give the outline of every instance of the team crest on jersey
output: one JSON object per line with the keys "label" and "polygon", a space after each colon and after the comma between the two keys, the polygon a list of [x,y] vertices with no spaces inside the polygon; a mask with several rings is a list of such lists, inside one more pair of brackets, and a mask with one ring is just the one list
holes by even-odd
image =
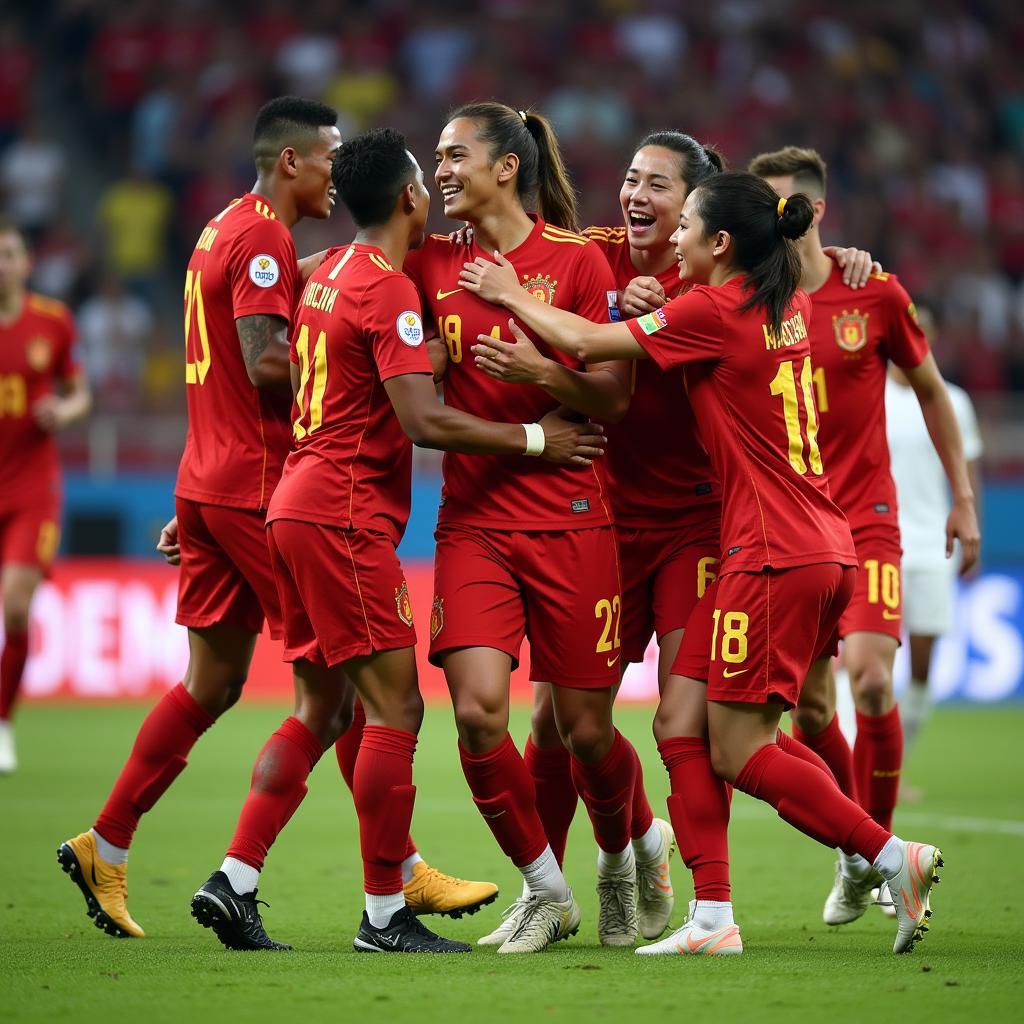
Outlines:
{"label": "team crest on jersey", "polygon": [[269,288],[276,284],[279,279],[280,273],[277,261],[271,256],[267,254],[260,254],[251,259],[249,265],[249,276],[254,285],[263,288]]}
{"label": "team crest on jersey", "polygon": [[550,305],[553,305],[557,282],[546,275],[540,275],[529,278],[523,274],[523,288],[536,298]]}
{"label": "team crest on jersey", "polygon": [[30,368],[36,372],[41,372],[47,369],[51,361],[52,349],[51,342],[47,338],[40,336],[30,338],[26,345],[26,359]]}
{"label": "team crest on jersey", "polygon": [[836,344],[846,352],[857,352],[865,346],[868,340],[867,329],[868,313],[862,314],[855,308],[852,313],[843,310],[842,314],[832,316]]}
{"label": "team crest on jersey", "polygon": [[421,318],[417,312],[407,310],[400,314],[396,322],[396,328],[403,343],[410,347],[417,347],[422,343],[424,336]]}
{"label": "team crest on jersey", "polygon": [[400,620],[408,627],[412,627],[413,623],[413,611],[406,581],[404,579],[401,587],[395,589],[395,600],[397,613]]}
{"label": "team crest on jersey", "polygon": [[444,602],[442,597],[435,597],[431,610],[430,619],[430,634],[432,640],[437,637],[444,625]]}

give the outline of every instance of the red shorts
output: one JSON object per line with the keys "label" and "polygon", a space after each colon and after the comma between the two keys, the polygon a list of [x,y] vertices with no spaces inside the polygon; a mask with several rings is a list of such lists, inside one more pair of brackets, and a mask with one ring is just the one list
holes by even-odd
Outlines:
{"label": "red shorts", "polygon": [[491,647],[508,654],[516,665],[523,637],[528,635],[531,647],[531,679],[574,688],[606,688],[619,682],[621,667],[620,619],[621,607],[619,568],[614,535],[611,526],[559,532],[492,531],[446,524],[436,532],[434,604],[431,615],[430,661],[437,666],[445,653],[456,648]]}
{"label": "red shorts", "polygon": [[844,637],[854,632],[872,632],[891,636],[900,642],[902,622],[901,547],[898,529],[877,527],[853,531],[854,544],[859,564],[854,594],[839,623],[839,636]]}
{"label": "red shorts", "polygon": [[775,571],[729,573],[719,577],[693,611],[671,673],[708,681],[708,700],[762,703],[777,699],[790,708],[796,704],[801,685],[813,660],[838,651],[838,623],[854,589],[855,569],[835,563],[821,563]]}
{"label": "red shorts", "polygon": [[717,507],[710,512],[704,508],[695,510],[690,518],[671,527],[659,528],[616,527],[622,575],[622,657],[625,662],[641,662],[653,631],[659,642],[665,634],[685,627],[691,611],[709,584],[714,581],[719,563],[720,520]]}
{"label": "red shorts", "polygon": [[181,555],[176,622],[190,628],[200,628],[223,623],[258,634],[266,617],[272,637],[278,639],[282,636],[280,607],[266,539],[265,512],[231,508],[175,497]]}
{"label": "red shorts", "polygon": [[60,541],[59,504],[30,508],[12,509],[0,513],[0,565],[23,565],[36,567],[44,574],[49,572]]}
{"label": "red shorts", "polygon": [[416,641],[411,603],[405,578],[393,542],[382,534],[364,530],[343,530],[336,527],[278,518],[269,525],[267,537],[282,610],[285,638],[284,661],[303,659],[330,667],[375,652],[411,647]]}

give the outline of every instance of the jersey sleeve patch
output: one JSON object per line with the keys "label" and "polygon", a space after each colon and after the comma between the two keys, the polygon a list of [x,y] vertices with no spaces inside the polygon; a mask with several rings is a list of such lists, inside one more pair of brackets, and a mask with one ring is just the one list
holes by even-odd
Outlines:
{"label": "jersey sleeve patch", "polygon": [[411,310],[406,310],[399,315],[396,322],[397,333],[402,342],[409,347],[416,347],[423,343],[424,335],[422,321],[419,313]]}
{"label": "jersey sleeve patch", "polygon": [[663,309],[659,308],[648,314],[643,315],[636,320],[638,324],[645,334],[650,335],[666,327],[668,322]]}
{"label": "jersey sleeve patch", "polygon": [[248,275],[252,283],[261,288],[271,288],[280,280],[280,269],[277,260],[269,254],[258,254],[249,261]]}

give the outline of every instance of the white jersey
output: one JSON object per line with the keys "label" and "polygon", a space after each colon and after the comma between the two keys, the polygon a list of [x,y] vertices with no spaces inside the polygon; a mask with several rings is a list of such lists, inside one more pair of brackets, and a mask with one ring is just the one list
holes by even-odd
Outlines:
{"label": "white jersey", "polygon": [[[921,569],[940,566],[945,562],[945,528],[950,506],[949,491],[943,467],[931,441],[914,389],[887,378],[885,396],[887,434],[891,460],[891,471],[897,487],[899,523],[903,553],[903,569]],[[982,444],[975,411],[964,389],[947,383],[948,391],[962,437],[965,458],[969,463],[982,455]]]}

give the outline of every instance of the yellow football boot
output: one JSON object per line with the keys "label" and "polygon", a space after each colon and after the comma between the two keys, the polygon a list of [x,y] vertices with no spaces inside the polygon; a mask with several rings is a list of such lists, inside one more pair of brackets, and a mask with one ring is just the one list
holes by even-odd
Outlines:
{"label": "yellow football boot", "polygon": [[421,860],[413,865],[413,877],[404,885],[404,893],[407,906],[417,915],[439,914],[459,919],[464,914],[474,914],[484,906],[494,902],[499,894],[498,886],[489,882],[467,881],[445,874]]}
{"label": "yellow football boot", "polygon": [[110,865],[99,856],[92,831],[87,831],[62,843],[57,853],[58,863],[78,886],[86,902],[88,916],[94,919],[95,926],[110,935],[121,938],[144,938],[144,930],[131,918],[126,905],[127,893],[126,865]]}

